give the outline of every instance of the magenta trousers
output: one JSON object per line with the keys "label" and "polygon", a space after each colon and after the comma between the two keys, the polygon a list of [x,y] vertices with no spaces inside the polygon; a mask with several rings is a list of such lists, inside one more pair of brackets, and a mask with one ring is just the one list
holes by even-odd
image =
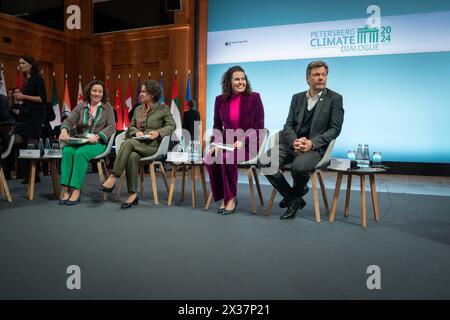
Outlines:
{"label": "magenta trousers", "polygon": [[218,201],[224,199],[225,203],[226,203],[237,195],[238,172],[238,167],[237,163],[247,160],[251,157],[247,150],[242,150],[242,154],[240,154],[238,159],[237,151],[230,151],[220,150],[217,156],[209,154],[205,155],[205,166],[209,175],[212,193],[214,201]]}

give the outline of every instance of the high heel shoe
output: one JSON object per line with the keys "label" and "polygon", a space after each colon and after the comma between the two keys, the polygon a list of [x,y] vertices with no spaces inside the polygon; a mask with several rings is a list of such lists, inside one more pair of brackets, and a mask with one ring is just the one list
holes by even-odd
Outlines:
{"label": "high heel shoe", "polygon": [[68,200],[65,201],[65,205],[66,205],[70,206],[79,204],[81,200],[80,201],[81,197],[81,196],[76,200],[72,201],[68,199]]}
{"label": "high heel shoe", "polygon": [[102,186],[101,191],[109,193],[111,193],[115,187],[115,183],[111,188],[109,188]]}
{"label": "high heel shoe", "polygon": [[127,209],[133,206],[134,205],[138,205],[138,198],[136,195],[136,197],[131,203],[125,202],[119,207],[122,209]]}
{"label": "high heel shoe", "polygon": [[234,213],[238,204],[238,200],[237,199],[234,207],[232,210],[227,210],[225,209],[222,214],[222,215],[226,215]]}
{"label": "high heel shoe", "polygon": [[217,211],[218,214],[223,214],[223,213],[225,209],[225,207],[220,207],[220,205]]}

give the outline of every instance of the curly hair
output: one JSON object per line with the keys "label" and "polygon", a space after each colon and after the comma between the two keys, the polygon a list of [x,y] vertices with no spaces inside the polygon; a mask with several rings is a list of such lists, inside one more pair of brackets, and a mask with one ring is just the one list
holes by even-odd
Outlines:
{"label": "curly hair", "polygon": [[153,97],[153,102],[158,102],[160,98],[162,93],[161,89],[159,85],[156,81],[152,80],[145,80],[142,84],[142,86],[145,86],[146,91],[152,95]]}
{"label": "curly hair", "polygon": [[225,98],[227,98],[231,97],[232,93],[232,85],[231,85],[233,73],[236,72],[243,72],[246,80],[246,90],[242,93],[249,96],[252,92],[251,86],[248,79],[247,75],[246,75],[244,70],[241,66],[235,65],[237,66],[230,67],[223,75],[221,83],[222,83],[222,93]]}
{"label": "curly hair", "polygon": [[103,89],[103,95],[101,101],[103,103],[107,102],[106,101],[106,91],[105,84],[103,81],[99,80],[94,80],[90,82],[84,87],[83,94],[84,95],[83,100],[86,102],[91,103],[90,92],[93,86],[96,85],[101,85]]}

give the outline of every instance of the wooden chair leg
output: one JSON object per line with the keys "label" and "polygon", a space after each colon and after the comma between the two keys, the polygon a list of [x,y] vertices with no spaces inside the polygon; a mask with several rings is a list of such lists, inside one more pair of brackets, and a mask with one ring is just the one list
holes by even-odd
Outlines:
{"label": "wooden chair leg", "polygon": [[[96,161],[98,172],[100,182],[100,186],[101,185],[106,181],[105,176],[103,169],[102,162],[104,160],[99,160],[97,161]],[[103,192],[103,199],[106,201],[108,197],[108,193],[107,192]]]}
{"label": "wooden chair leg", "polygon": [[0,165],[0,187],[8,202],[12,202],[12,197],[8,187],[7,182],[2,168]]}
{"label": "wooden chair leg", "polygon": [[181,189],[180,202],[182,202],[184,201],[185,189],[186,171],[186,168],[184,164],[181,165],[182,171],[182,184]]}
{"label": "wooden chair leg", "polygon": [[57,196],[58,197],[60,193],[59,183],[58,172],[56,163],[56,159],[51,159],[50,161],[49,159],[50,173],[51,175],[53,188],[55,196]]}
{"label": "wooden chair leg", "polygon": [[275,188],[273,188],[268,205],[265,212],[265,215],[268,216],[270,215],[271,211],[275,198],[277,191]]}
{"label": "wooden chair leg", "polygon": [[203,195],[205,204],[206,206],[207,198],[207,189],[205,175],[204,169],[203,165],[199,165],[199,168],[201,180],[203,192]]}
{"label": "wooden chair leg", "polygon": [[122,191],[123,185],[123,183],[125,179],[125,171],[124,171],[119,178],[119,181],[117,186],[116,195],[114,200],[117,202],[120,200],[120,196]]}
{"label": "wooden chair leg", "polygon": [[323,177],[323,173],[319,170],[317,172],[317,176],[318,176],[323,200],[326,211],[326,213],[329,213],[329,207],[327,197],[326,190]]}
{"label": "wooden chair leg", "polygon": [[208,196],[207,203],[206,201],[205,208],[203,209],[207,210],[209,209],[212,199],[212,192],[210,192]]}
{"label": "wooden chair leg", "polygon": [[144,183],[145,167],[145,163],[141,163],[140,166],[140,183],[141,197],[143,200],[144,194]]}
{"label": "wooden chair leg", "polygon": [[171,180],[168,197],[168,206],[171,206],[172,204],[174,190],[176,178],[177,176],[177,166],[173,165],[172,167],[171,174]]}
{"label": "wooden chair leg", "polygon": [[317,187],[316,175],[317,177],[316,171],[313,171],[311,175],[311,179],[313,192],[314,196],[314,204],[316,220],[317,223],[320,223],[321,221],[320,215],[319,198]]}
{"label": "wooden chair leg", "polygon": [[191,190],[192,204],[192,208],[195,208],[196,206],[196,198],[195,181],[195,166],[193,165],[190,166],[191,174]]}
{"label": "wooden chair leg", "polygon": [[252,166],[253,178],[254,176],[255,183],[257,190],[261,205],[262,206],[264,206],[264,202],[262,193],[260,184],[258,175],[258,171],[256,167],[254,166]]}
{"label": "wooden chair leg", "polygon": [[154,163],[153,161],[150,165],[150,171],[152,187],[154,201],[155,205],[157,205],[159,204],[157,191],[156,176]]}
{"label": "wooden chair leg", "polygon": [[351,174],[348,174],[347,182],[346,197],[344,213],[344,217],[348,217],[349,213],[349,209],[351,192],[352,176]]}
{"label": "wooden chair leg", "polygon": [[366,206],[365,187],[365,175],[361,175],[360,177],[361,185],[361,201],[362,219],[362,225],[365,229],[367,227],[366,216]]}
{"label": "wooden chair leg", "polygon": [[338,171],[337,177],[334,195],[333,198],[332,207],[330,215],[329,222],[331,223],[334,221],[335,215],[337,208],[339,193],[342,180],[343,173],[339,172]]}
{"label": "wooden chair leg", "polygon": [[36,172],[36,161],[33,159],[31,159],[29,176],[28,195],[28,199],[31,200],[33,200],[34,196],[35,180]]}
{"label": "wooden chair leg", "polygon": [[250,167],[247,171],[248,179],[249,182],[250,196],[252,203],[252,211],[255,215],[257,213],[256,202],[255,194],[254,190],[253,181],[253,175],[252,170]]}
{"label": "wooden chair leg", "polygon": [[375,176],[374,174],[370,174],[369,176],[370,182],[371,191],[373,208],[375,222],[378,222],[379,220],[379,210],[377,196],[375,180]]}
{"label": "wooden chair leg", "polygon": [[161,176],[162,176],[163,180],[166,190],[167,193],[169,193],[169,185],[167,179],[165,170],[163,165],[160,161],[159,163],[159,167]]}

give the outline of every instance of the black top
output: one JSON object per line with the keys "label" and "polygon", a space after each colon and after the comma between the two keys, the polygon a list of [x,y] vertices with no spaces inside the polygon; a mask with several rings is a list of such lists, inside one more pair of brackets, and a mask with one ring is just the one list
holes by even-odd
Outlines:
{"label": "black top", "polygon": [[41,97],[42,103],[31,102],[27,100],[23,100],[23,104],[20,105],[20,112],[23,117],[23,122],[16,128],[15,132],[23,137],[34,137],[36,138],[40,137],[42,125],[43,125],[46,118],[45,104],[47,100],[46,90],[44,82],[40,75],[36,74],[27,79],[22,91],[23,95],[36,96]]}
{"label": "black top", "polygon": [[200,121],[200,115],[198,111],[193,109],[188,109],[190,110],[185,111],[183,115],[183,119],[182,128],[188,130],[191,136],[191,139],[194,139],[194,122],[196,121]]}
{"label": "black top", "polygon": [[306,107],[303,120],[300,128],[300,132],[298,134],[298,138],[304,137],[308,139],[310,139],[310,133],[312,124],[312,120],[316,109],[315,107],[310,110]]}

